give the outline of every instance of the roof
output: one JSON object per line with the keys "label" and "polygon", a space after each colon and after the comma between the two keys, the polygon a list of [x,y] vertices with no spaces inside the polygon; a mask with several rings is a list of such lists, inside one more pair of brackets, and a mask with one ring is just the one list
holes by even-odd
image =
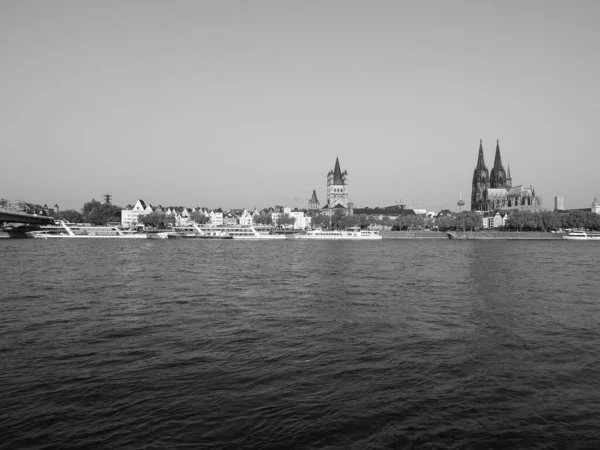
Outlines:
{"label": "roof", "polygon": [[490,197],[506,197],[508,193],[507,189],[501,188],[488,188],[487,191],[487,196]]}
{"label": "roof", "polygon": [[333,184],[336,185],[342,185],[343,181],[342,174],[339,162],[339,158],[336,157],[336,161],[334,171],[334,177]]}
{"label": "roof", "polygon": [[312,196],[310,200],[308,201],[312,204],[316,203],[318,204],[319,202],[317,198],[316,191],[317,190],[313,190]]}
{"label": "roof", "polygon": [[372,208],[367,207],[365,208],[355,208],[353,211],[354,214],[381,215],[404,216],[413,215],[417,215],[413,209],[401,208],[399,206],[395,208],[393,207],[378,208],[380,207]]}

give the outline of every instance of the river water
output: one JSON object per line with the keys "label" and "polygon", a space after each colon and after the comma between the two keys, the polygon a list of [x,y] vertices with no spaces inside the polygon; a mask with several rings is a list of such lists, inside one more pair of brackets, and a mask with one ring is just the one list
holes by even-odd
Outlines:
{"label": "river water", "polygon": [[385,240],[376,242],[144,240],[29,240],[0,241],[0,447],[24,449],[68,448],[361,449],[400,448],[600,448],[600,244],[568,241],[447,241]]}

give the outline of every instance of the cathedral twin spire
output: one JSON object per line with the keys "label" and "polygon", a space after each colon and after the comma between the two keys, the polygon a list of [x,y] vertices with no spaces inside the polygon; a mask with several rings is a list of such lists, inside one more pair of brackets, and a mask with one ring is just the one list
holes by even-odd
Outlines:
{"label": "cathedral twin spire", "polygon": [[471,205],[472,210],[484,210],[486,201],[487,189],[505,189],[511,187],[510,170],[508,176],[502,164],[500,149],[498,139],[497,143],[493,168],[489,172],[484,160],[484,156],[482,140],[480,140],[479,150],[477,164],[473,174]]}

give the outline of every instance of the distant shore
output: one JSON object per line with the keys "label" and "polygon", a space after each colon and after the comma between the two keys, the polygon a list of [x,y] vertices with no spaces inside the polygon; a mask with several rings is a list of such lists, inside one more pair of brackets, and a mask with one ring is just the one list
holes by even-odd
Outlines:
{"label": "distant shore", "polygon": [[[559,233],[543,232],[521,232],[499,231],[487,231],[464,232],[455,232],[461,239],[472,240],[549,240],[562,239],[563,234]],[[448,239],[447,232],[431,231],[382,231],[383,239]]]}

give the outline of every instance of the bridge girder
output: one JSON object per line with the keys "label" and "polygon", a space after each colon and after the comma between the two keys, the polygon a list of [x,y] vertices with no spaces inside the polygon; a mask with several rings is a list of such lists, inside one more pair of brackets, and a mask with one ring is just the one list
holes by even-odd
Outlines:
{"label": "bridge girder", "polygon": [[44,216],[32,215],[21,213],[0,210],[0,223],[4,222],[9,223],[20,223],[29,224],[46,225],[54,223],[54,219],[50,217]]}

